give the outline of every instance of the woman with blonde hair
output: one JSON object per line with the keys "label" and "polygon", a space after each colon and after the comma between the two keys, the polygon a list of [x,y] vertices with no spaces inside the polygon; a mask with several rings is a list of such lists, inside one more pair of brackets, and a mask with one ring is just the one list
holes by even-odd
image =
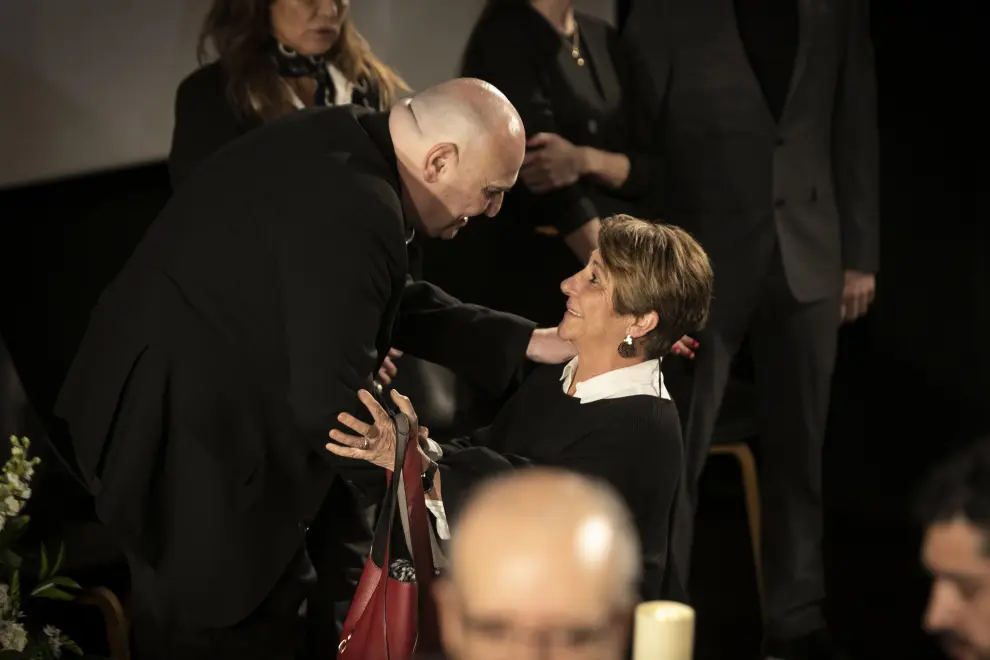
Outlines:
{"label": "woman with blonde hair", "polygon": [[[174,130],[169,166],[173,189],[177,189],[200,163],[225,144],[265,122],[307,107],[358,104],[377,111],[386,111],[409,89],[402,79],[373,53],[370,46],[357,30],[349,14],[350,0],[214,0],[204,24],[199,46],[199,59],[203,66],[183,80],[177,91]],[[206,64],[210,50],[217,58]]]}

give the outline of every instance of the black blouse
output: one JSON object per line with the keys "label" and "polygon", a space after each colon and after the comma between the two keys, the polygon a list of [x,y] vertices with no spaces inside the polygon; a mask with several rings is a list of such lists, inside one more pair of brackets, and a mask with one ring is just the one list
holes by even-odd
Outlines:
{"label": "black blouse", "polygon": [[669,556],[671,524],[681,483],[683,452],[680,423],[674,402],[653,396],[637,395],[583,403],[563,392],[561,381],[563,365],[537,367],[497,416],[492,425],[479,430],[466,439],[445,443],[439,463],[444,506],[448,519],[455,522],[469,494],[481,480],[505,471],[535,465],[555,466],[607,481],[619,492],[630,509],[641,539],[645,565],[643,595],[647,600],[668,599],[681,600],[686,596],[671,567],[680,560]]}
{"label": "black blouse", "polygon": [[655,121],[650,78],[639,58],[610,25],[594,17],[576,12],[582,67],[572,55],[572,42],[558,33],[551,24],[525,1],[492,3],[486,8],[469,39],[462,65],[462,75],[486,80],[503,92],[520,112],[528,137],[541,132],[555,133],[580,146],[588,146],[628,156],[631,167],[627,181],[616,190],[586,180],[542,195],[532,195],[520,183],[509,195],[502,214],[529,217],[534,225],[552,224],[564,236],[593,218],[619,212],[648,215],[654,206],[648,199],[659,177],[653,129]]}

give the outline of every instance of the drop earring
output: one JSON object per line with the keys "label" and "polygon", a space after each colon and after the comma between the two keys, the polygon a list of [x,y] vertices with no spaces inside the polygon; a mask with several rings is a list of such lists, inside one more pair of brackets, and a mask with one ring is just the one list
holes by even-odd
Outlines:
{"label": "drop earring", "polygon": [[618,347],[618,353],[622,358],[629,359],[635,357],[635,349],[633,343],[633,338],[627,334],[624,340]]}

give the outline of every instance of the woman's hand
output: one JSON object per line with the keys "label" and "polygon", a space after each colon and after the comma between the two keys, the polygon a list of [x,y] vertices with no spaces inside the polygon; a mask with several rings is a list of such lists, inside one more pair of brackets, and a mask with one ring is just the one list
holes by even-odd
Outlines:
{"label": "woman's hand", "polygon": [[695,356],[694,350],[698,348],[701,344],[696,340],[686,335],[674,344],[671,352],[674,354],[686,357],[693,359]]}
{"label": "woman's hand", "polygon": [[[329,431],[329,437],[337,443],[327,443],[326,448],[331,452],[342,457],[364,460],[389,470],[393,470],[396,451],[396,431],[394,423],[388,414],[369,392],[363,389],[358,392],[358,397],[372,415],[375,423],[369,424],[361,421],[347,413],[342,413],[337,417],[340,423],[354,431],[358,435],[352,435],[336,430]],[[417,416],[409,399],[392,389],[390,396],[400,411],[408,417],[410,424],[410,449],[418,450],[423,461],[424,455],[419,446],[420,432]]]}
{"label": "woman's hand", "polygon": [[559,135],[552,133],[540,133],[527,140],[527,147],[534,149],[526,153],[520,173],[523,183],[533,192],[542,193],[573,184],[582,176],[584,167],[581,149]]}

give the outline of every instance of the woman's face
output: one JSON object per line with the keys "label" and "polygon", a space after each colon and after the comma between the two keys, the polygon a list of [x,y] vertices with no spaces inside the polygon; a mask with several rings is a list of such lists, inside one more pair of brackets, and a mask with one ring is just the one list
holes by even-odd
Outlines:
{"label": "woman's face", "polygon": [[567,308],[563,318],[558,327],[558,335],[562,338],[571,341],[579,350],[583,346],[609,346],[616,349],[630,331],[630,326],[634,320],[629,317],[616,315],[612,303],[612,289],[597,250],[592,253],[588,264],[584,269],[562,283],[561,289],[567,297]]}
{"label": "woman's face", "polygon": [[349,8],[350,0],[273,0],[270,6],[270,17],[273,35],[279,42],[304,55],[318,55],[329,51],[337,40]]}

